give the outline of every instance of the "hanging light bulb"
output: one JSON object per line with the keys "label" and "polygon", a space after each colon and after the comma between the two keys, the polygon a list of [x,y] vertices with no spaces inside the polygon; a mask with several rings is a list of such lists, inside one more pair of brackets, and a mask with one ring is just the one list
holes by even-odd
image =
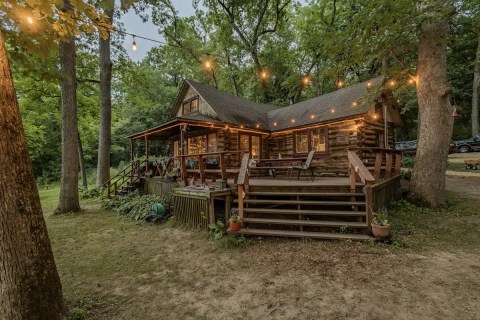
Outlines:
{"label": "hanging light bulb", "polygon": [[277,122],[273,122],[273,126],[277,126]]}
{"label": "hanging light bulb", "polygon": [[29,15],[26,19],[26,20],[29,24],[33,24],[34,21],[32,17],[30,16]]}
{"label": "hanging light bulb", "polygon": [[373,119],[376,119],[374,120],[378,119],[378,115],[376,114],[374,114],[373,117]]}
{"label": "hanging light bulb", "polygon": [[357,101],[353,101],[352,104],[353,107],[357,107],[358,106],[358,102]]}
{"label": "hanging light bulb", "polygon": [[344,86],[344,82],[340,80],[337,82],[337,87],[340,88],[342,88]]}
{"label": "hanging light bulb", "polygon": [[395,87],[396,82],[394,80],[390,80],[392,81],[389,81],[389,85],[393,87],[394,85]]}
{"label": "hanging light bulb", "polygon": [[372,87],[372,82],[368,81],[370,82],[367,82],[367,87],[370,88]]}
{"label": "hanging light bulb", "polygon": [[313,113],[311,116],[310,114],[310,119],[314,119],[315,117],[315,115]]}
{"label": "hanging light bulb", "polygon": [[331,111],[331,113],[335,113],[337,111],[333,108],[329,111]]}
{"label": "hanging light bulb", "polygon": [[263,70],[264,71],[261,71],[260,75],[261,79],[266,80],[268,78],[268,74],[267,71]]}
{"label": "hanging light bulb", "polygon": [[210,60],[206,60],[205,59],[204,64],[205,69],[209,70],[209,68],[210,70],[212,66],[212,62]]}
{"label": "hanging light bulb", "polygon": [[306,76],[302,79],[302,83],[305,85],[308,85],[310,82],[310,78],[307,76]]}
{"label": "hanging light bulb", "polygon": [[297,121],[295,119],[291,119],[291,123],[295,123]]}
{"label": "hanging light bulb", "polygon": [[132,50],[135,51],[137,50],[137,44],[136,46],[135,36],[133,36]]}

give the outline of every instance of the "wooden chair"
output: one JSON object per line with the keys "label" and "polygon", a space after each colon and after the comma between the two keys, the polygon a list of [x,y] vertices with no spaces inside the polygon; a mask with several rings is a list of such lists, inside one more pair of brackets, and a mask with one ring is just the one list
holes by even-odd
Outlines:
{"label": "wooden chair", "polygon": [[307,157],[306,161],[299,166],[292,166],[291,169],[292,170],[291,172],[294,170],[298,170],[298,181],[300,178],[301,172],[305,171],[310,170],[311,177],[313,182],[315,177],[314,172],[315,166],[311,165],[315,152],[314,150],[310,151]]}

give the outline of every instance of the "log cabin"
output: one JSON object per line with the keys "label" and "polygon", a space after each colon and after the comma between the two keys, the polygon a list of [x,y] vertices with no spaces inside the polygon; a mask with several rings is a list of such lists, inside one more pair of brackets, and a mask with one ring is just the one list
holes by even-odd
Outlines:
{"label": "log cabin", "polygon": [[[292,224],[301,230],[289,232],[304,232],[303,213],[311,212],[313,203],[325,204],[317,199],[327,192],[326,202],[340,206],[347,205],[354,211],[362,210],[365,216],[361,225],[369,230],[373,212],[398,195],[400,167],[400,154],[394,150],[394,129],[403,125],[394,97],[385,77],[378,77],[304,101],[283,107],[254,102],[190,80],[184,80],[173,105],[169,120],[154,127],[130,135],[132,168],[122,173],[124,177],[130,175],[130,179],[111,181],[108,185],[109,195],[125,188],[133,188],[144,179],[150,180],[178,176],[180,185],[186,186],[196,181],[203,184],[216,181],[219,177],[229,181],[228,185],[239,198],[235,201],[245,224],[256,219],[270,225],[281,221],[243,216],[257,201],[265,201],[277,206],[283,202],[279,198],[257,200],[262,195],[278,193],[286,195],[286,204],[294,204],[300,221]],[[275,177],[289,171],[272,169],[271,163],[263,168],[262,163],[291,161],[285,168],[290,168],[294,160],[305,161],[310,153],[314,156],[309,165],[312,170],[312,185],[300,181],[300,169],[297,182]],[[168,162],[159,162],[150,155],[151,144],[156,141],[162,141],[168,145]],[[142,162],[138,161],[134,149],[143,143],[145,152]],[[379,196],[371,193],[380,182],[394,187],[390,188],[376,188],[383,190]],[[244,225],[243,234],[266,234],[266,230],[256,233]],[[330,226],[328,220],[321,223],[313,223],[314,227]],[[270,207],[263,206],[256,211],[267,213]],[[244,200],[246,191],[251,193],[250,202]],[[336,221],[333,226],[339,227],[348,221]],[[333,195],[341,197],[341,201],[331,202]],[[300,192],[307,198],[291,198]],[[328,178],[344,176],[343,180],[328,180]],[[364,198],[361,202],[356,201],[357,195]],[[355,221],[349,221],[350,225],[357,226]],[[305,237],[305,233],[292,235]],[[304,212],[301,205],[309,209]],[[288,185],[282,190],[281,184]],[[284,213],[277,210],[271,213]]]}

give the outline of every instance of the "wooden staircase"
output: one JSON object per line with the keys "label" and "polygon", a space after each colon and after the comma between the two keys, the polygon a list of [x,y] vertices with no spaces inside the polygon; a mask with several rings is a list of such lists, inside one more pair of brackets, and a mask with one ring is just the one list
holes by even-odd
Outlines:
{"label": "wooden staircase", "polygon": [[109,198],[113,196],[122,195],[126,195],[136,190],[139,186],[141,182],[141,178],[142,174],[141,170],[142,164],[146,163],[146,160],[142,161],[138,160],[134,160],[127,166],[119,172],[112,178],[107,182],[104,185],[107,191],[107,195]]}
{"label": "wooden staircase", "polygon": [[[367,235],[368,226],[367,220],[365,196],[364,192],[350,192],[348,186],[325,186],[326,191],[316,189],[305,191],[305,187],[283,186],[276,186],[274,191],[266,191],[250,186],[243,199],[243,227],[236,234],[255,236],[267,236],[334,239],[368,240],[372,238]],[[239,199],[233,202],[238,203]]]}

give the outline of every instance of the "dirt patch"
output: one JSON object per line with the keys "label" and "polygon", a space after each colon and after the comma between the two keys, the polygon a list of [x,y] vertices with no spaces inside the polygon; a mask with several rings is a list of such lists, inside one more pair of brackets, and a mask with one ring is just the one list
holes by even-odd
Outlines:
{"label": "dirt patch", "polygon": [[446,178],[446,190],[452,191],[456,193],[473,199],[480,200],[480,176],[478,173],[477,176],[452,176],[448,175]]}

